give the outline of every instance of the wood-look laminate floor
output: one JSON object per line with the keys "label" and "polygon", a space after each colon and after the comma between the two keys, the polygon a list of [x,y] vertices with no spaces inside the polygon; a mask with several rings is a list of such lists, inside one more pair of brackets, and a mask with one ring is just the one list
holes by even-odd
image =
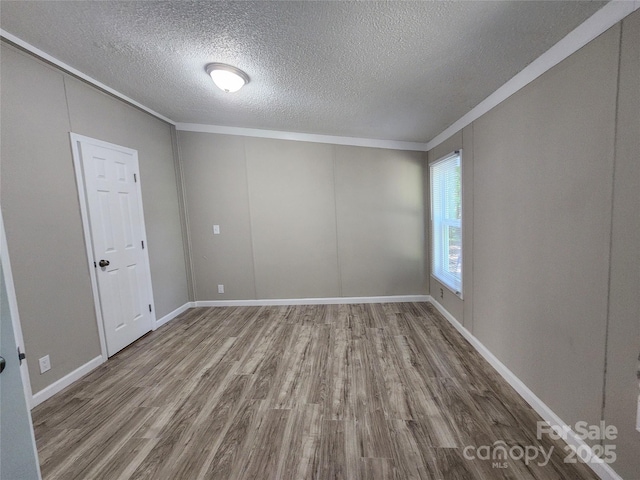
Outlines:
{"label": "wood-look laminate floor", "polygon": [[[144,337],[75,384],[34,409],[33,416],[43,479],[151,479],[156,480],[229,479],[398,479],[597,479],[585,465],[564,463],[564,445],[536,437],[536,421],[541,420],[429,303],[207,308],[192,309],[159,330]],[[500,440],[508,447],[536,446],[555,451],[547,465],[510,459],[495,469],[491,460],[466,460],[464,447],[493,446]]]}

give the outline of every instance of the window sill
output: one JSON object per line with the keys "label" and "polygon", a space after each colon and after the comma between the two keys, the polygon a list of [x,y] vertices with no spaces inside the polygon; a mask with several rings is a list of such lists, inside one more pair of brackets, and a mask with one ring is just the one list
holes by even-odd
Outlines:
{"label": "window sill", "polygon": [[439,278],[435,275],[431,273],[430,277],[437,281],[439,285],[440,285],[461,300],[464,300],[463,293],[459,291],[456,291],[456,290],[445,283]]}

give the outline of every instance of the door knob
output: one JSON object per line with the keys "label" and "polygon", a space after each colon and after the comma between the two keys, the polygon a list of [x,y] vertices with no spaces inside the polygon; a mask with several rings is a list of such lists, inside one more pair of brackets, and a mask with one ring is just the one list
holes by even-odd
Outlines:
{"label": "door knob", "polygon": [[106,260],[103,259],[99,261],[99,266],[103,268],[110,265],[110,262],[107,260]]}
{"label": "door knob", "polygon": [[4,358],[0,356],[0,374],[5,369],[6,363],[5,359]]}

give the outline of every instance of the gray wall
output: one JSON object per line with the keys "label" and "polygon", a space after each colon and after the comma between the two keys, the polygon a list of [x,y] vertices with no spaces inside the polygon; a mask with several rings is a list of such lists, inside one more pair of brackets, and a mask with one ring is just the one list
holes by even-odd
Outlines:
{"label": "gray wall", "polygon": [[334,165],[331,145],[253,138],[245,138],[245,145],[256,292],[258,298],[283,298],[334,297],[340,295],[336,239],[336,206],[334,188]]}
{"label": "gray wall", "polygon": [[[429,161],[462,146],[464,163],[471,151],[471,181],[464,179],[465,211],[472,212],[471,220],[465,216],[464,301],[449,295],[441,303],[563,420],[572,425],[583,420],[595,425],[603,418],[621,431],[617,444],[618,459],[613,467],[626,478],[635,478],[640,470],[640,433],[634,430],[638,388],[635,372],[640,345],[639,303],[640,187],[639,107],[640,85],[640,12],[636,12],[527,86],[429,153]],[[431,293],[437,300],[439,284],[431,279]]]}
{"label": "gray wall", "polygon": [[632,478],[640,473],[640,434],[634,427],[639,390],[635,374],[638,363],[636,359],[640,353],[640,10],[623,21],[616,134],[611,251],[607,357],[604,420],[618,427],[619,433],[617,444],[618,462],[613,466],[625,478]]}
{"label": "gray wall", "polygon": [[[424,243],[423,163],[420,152],[412,152],[187,132],[177,133],[183,166],[194,269],[196,300],[405,295],[426,293]],[[213,224],[220,225],[221,235],[212,235]],[[225,284],[225,294],[217,294],[217,284]]]}
{"label": "gray wall", "polygon": [[482,342],[565,421],[574,423],[581,419],[593,424],[600,418],[606,315],[609,236],[619,28],[614,28],[511,97],[474,123],[475,196],[474,251],[474,335]]}
{"label": "gray wall", "polygon": [[335,151],[335,174],[339,256],[343,296],[426,294],[425,250],[423,194],[423,162],[419,153],[357,147],[336,146]]}
{"label": "gray wall", "polygon": [[[69,138],[70,131],[126,146],[138,150],[156,314],[158,318],[187,303],[187,287],[170,126],[89,86],[3,42],[1,56],[2,145],[1,150],[1,200],[33,392],[36,393],[99,355],[100,348]],[[51,358],[52,370],[40,375],[37,359],[48,354]]]}

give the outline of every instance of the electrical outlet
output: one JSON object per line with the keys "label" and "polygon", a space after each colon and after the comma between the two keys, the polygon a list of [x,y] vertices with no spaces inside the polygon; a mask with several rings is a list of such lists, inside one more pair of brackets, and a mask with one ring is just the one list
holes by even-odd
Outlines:
{"label": "electrical outlet", "polygon": [[50,358],[49,355],[47,355],[39,359],[40,373],[42,374],[50,370],[51,368]]}
{"label": "electrical outlet", "polygon": [[224,292],[224,285],[218,285],[218,292],[219,294],[223,294]]}

